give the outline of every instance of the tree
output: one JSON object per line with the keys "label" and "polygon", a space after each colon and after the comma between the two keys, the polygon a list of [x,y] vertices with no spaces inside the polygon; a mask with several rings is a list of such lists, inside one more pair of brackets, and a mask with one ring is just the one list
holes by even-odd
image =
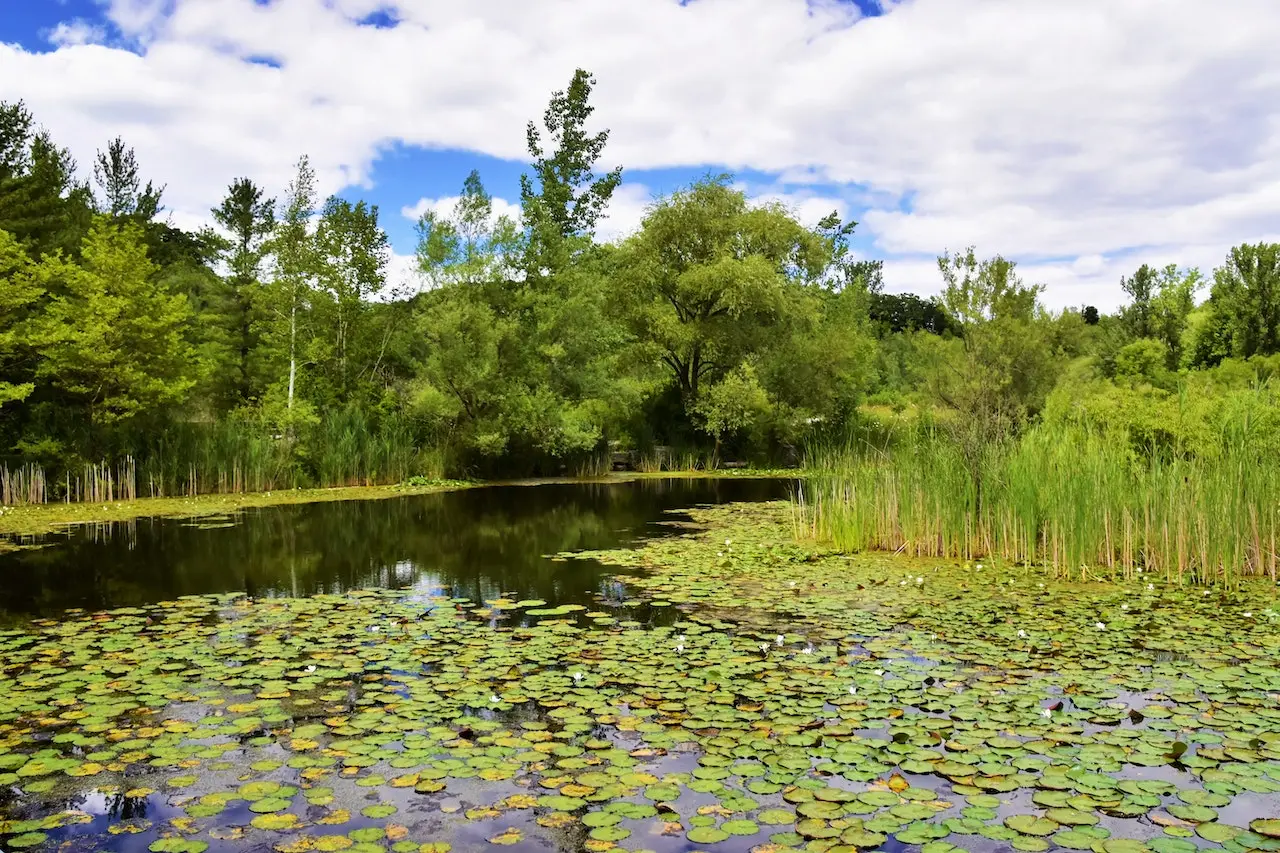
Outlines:
{"label": "tree", "polygon": [[243,176],[232,183],[219,206],[210,210],[214,220],[229,237],[221,246],[222,258],[229,268],[230,303],[228,320],[231,343],[236,355],[234,367],[235,371],[234,394],[239,403],[247,402],[255,392],[251,357],[259,342],[256,335],[254,318],[262,265],[267,249],[267,241],[275,228],[275,199],[265,197],[264,191],[249,178]]}
{"label": "tree", "polygon": [[387,236],[378,223],[378,208],[361,201],[355,204],[335,196],[326,201],[316,232],[315,242],[319,255],[320,285],[329,298],[332,356],[331,382],[341,400],[347,401],[354,391],[351,364],[353,350],[360,345],[368,302],[383,287],[390,250]]}
{"label": "tree", "polygon": [[1152,300],[1157,291],[1157,270],[1144,263],[1130,278],[1121,277],[1121,288],[1130,297],[1131,302],[1120,311],[1122,324],[1130,339],[1152,337],[1151,306]]}
{"label": "tree", "polygon": [[1149,312],[1149,336],[1163,343],[1166,356],[1165,367],[1172,370],[1177,368],[1183,357],[1184,338],[1188,324],[1188,318],[1195,307],[1195,293],[1203,285],[1203,278],[1197,268],[1181,270],[1174,264],[1169,264],[1158,272],[1155,296],[1151,298]]}
{"label": "tree", "polygon": [[80,241],[87,230],[91,213],[91,196],[87,187],[74,181],[76,165],[68,150],[55,145],[47,131],[36,129],[31,115],[21,100],[15,103],[0,102],[0,230],[10,231],[31,257],[37,260],[48,252],[61,249],[70,254],[78,252]]}
{"label": "tree", "polygon": [[1220,342],[1219,349],[1227,356],[1241,358],[1280,352],[1280,243],[1242,244],[1231,249],[1223,265],[1215,270],[1210,299],[1214,314],[1215,336]]}
{"label": "tree", "polygon": [[508,280],[516,272],[513,263],[522,251],[523,241],[516,223],[505,215],[494,218],[492,214],[492,200],[482,184],[478,172],[474,170],[466,178],[460,198],[448,215],[442,215],[433,210],[427,210],[420,216],[416,226],[418,237],[417,255],[419,272],[437,286],[452,282],[460,282],[476,285]]}
{"label": "tree", "polygon": [[115,224],[102,218],[91,228],[82,248],[83,264],[78,266],[53,255],[36,267],[37,282],[53,294],[34,335],[43,355],[36,378],[49,382],[69,402],[83,409],[90,428],[114,426],[143,415],[151,415],[182,402],[194,383],[192,351],[183,335],[191,316],[185,296],[168,292],[157,284],[156,268],[148,258],[141,227],[133,223]]}
{"label": "tree", "polygon": [[618,266],[617,304],[625,311],[634,334],[656,355],[678,387],[687,411],[693,411],[704,379],[722,377],[770,340],[794,307],[793,277],[816,282],[827,268],[831,249],[820,234],[807,230],[777,204],[751,208],[742,192],[732,189],[728,175],[703,179],[650,207],[639,232],[624,243]]}
{"label": "tree", "polygon": [[977,506],[981,510],[984,464],[989,454],[1040,408],[1053,382],[1057,368],[1043,328],[1047,318],[1037,303],[1041,285],[1026,286],[1015,273],[1015,264],[999,256],[979,262],[972,246],[962,254],[944,253],[937,262],[945,284],[940,300],[943,307],[961,324],[962,334],[959,339],[923,338],[929,355],[928,387],[935,400],[955,414],[945,422],[964,459],[974,483]]}
{"label": "tree", "polygon": [[695,415],[702,429],[714,438],[714,446],[711,459],[711,467],[717,467],[723,437],[727,435],[750,430],[771,410],[769,396],[758,382],[753,367],[745,362],[730,372],[721,380],[710,386],[695,405]]}
{"label": "tree", "polygon": [[1085,323],[1090,326],[1097,326],[1100,318],[1098,309],[1094,306],[1090,305],[1083,308],[1081,312]]}
{"label": "tree", "polygon": [[20,402],[30,395],[34,388],[33,382],[28,381],[33,371],[33,354],[29,342],[32,310],[45,293],[33,275],[32,263],[14,236],[6,231],[0,230],[0,303],[0,408],[9,403]]}
{"label": "tree", "polygon": [[544,132],[532,121],[527,125],[527,144],[538,186],[528,175],[521,175],[521,200],[525,225],[530,229],[530,258],[527,263],[529,275],[560,268],[567,260],[569,248],[564,242],[572,237],[592,237],[596,223],[621,180],[621,166],[597,178],[592,170],[608,139],[607,129],[590,136],[584,127],[594,108],[587,103],[595,80],[587,71],[577,69],[567,90],[554,92],[543,117]]}
{"label": "tree", "polygon": [[122,138],[118,136],[109,142],[106,151],[98,150],[93,170],[95,180],[104,195],[97,208],[99,213],[105,213],[114,218],[132,218],[139,222],[150,222],[161,210],[160,201],[164,187],[156,188],[149,180],[144,187],[140,184],[139,169],[133,147],[127,147]]}
{"label": "tree", "polygon": [[922,299],[914,294],[888,294],[874,291],[869,294],[869,317],[879,328],[881,335],[915,331],[923,331],[937,335],[953,335],[959,333],[960,327],[936,301]]}
{"label": "tree", "polygon": [[281,342],[287,366],[286,410],[293,411],[300,353],[300,325],[304,322],[314,294],[320,263],[310,222],[315,212],[315,173],[305,154],[297,162],[295,175],[288,186],[275,229],[267,245],[273,261],[273,277],[262,300],[269,317],[266,334],[276,342]]}

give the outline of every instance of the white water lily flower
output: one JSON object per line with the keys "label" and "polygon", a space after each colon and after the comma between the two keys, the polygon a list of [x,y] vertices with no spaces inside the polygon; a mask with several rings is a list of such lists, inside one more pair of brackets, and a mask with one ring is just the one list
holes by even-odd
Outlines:
{"label": "white water lily flower", "polygon": [[811,645],[802,650],[802,654],[810,655],[814,653],[814,649]]}
{"label": "white water lily flower", "polygon": [[308,673],[312,673],[315,672],[317,667],[314,665],[309,665],[303,670]]}
{"label": "white water lily flower", "polygon": [[679,644],[675,647],[675,651],[678,653],[682,653],[683,652],[685,648],[683,644],[681,644],[683,643]]}
{"label": "white water lily flower", "polygon": [[848,689],[849,695],[857,695],[857,687],[851,685]]}
{"label": "white water lily flower", "polygon": [[778,646],[782,646],[785,640],[784,635],[776,635],[776,643]]}
{"label": "white water lily flower", "polygon": [[1104,630],[1106,626],[1103,622],[1100,621],[1095,623],[1095,628],[1099,630]]}
{"label": "white water lily flower", "polygon": [[921,576],[917,576],[915,580],[918,585],[923,583],[925,579]]}
{"label": "white water lily flower", "polygon": [[380,631],[380,627],[378,626],[372,626],[369,630],[372,632],[376,633]]}
{"label": "white water lily flower", "polygon": [[722,551],[718,551],[717,553],[717,557],[722,557],[724,556],[724,552]]}
{"label": "white water lily flower", "polygon": [[727,538],[726,538],[724,542],[725,546],[730,546],[731,544],[731,539]]}
{"label": "white water lily flower", "polygon": [[1019,629],[1016,635],[1020,638],[1025,638],[1027,635],[1024,629]]}
{"label": "white water lily flower", "polygon": [[1051,718],[1052,712],[1050,708],[1045,708],[1042,710],[1042,714],[1046,719]]}
{"label": "white water lily flower", "polygon": [[983,568],[983,564],[980,562],[976,564],[976,568],[978,569],[982,569]]}
{"label": "white water lily flower", "polygon": [[1242,615],[1247,618],[1251,618],[1253,616],[1252,612],[1246,612]]}
{"label": "white water lily flower", "polygon": [[1152,583],[1148,583],[1147,586],[1147,590],[1151,591],[1154,590],[1154,584]]}
{"label": "white water lily flower", "polygon": [[906,580],[902,580],[904,581],[900,581],[900,586],[906,586],[907,582]]}
{"label": "white water lily flower", "polygon": [[686,638],[687,637],[683,634],[682,634],[678,636],[677,641],[682,644],[685,642]]}
{"label": "white water lily flower", "polygon": [[1126,611],[1129,609],[1127,604],[1121,604],[1121,609]]}
{"label": "white water lily flower", "polygon": [[789,584],[789,586],[793,588],[796,586],[796,582],[794,581],[790,581]]}
{"label": "white water lily flower", "polygon": [[491,695],[490,700],[493,703],[498,703],[502,700],[496,695]]}
{"label": "white water lily flower", "polygon": [[584,677],[583,673],[579,672],[575,672],[572,676],[575,682],[580,682],[583,677]]}
{"label": "white water lily flower", "polygon": [[760,643],[759,647],[762,652],[767,652],[769,648],[769,644],[765,643]]}
{"label": "white water lily flower", "polygon": [[884,671],[880,669],[876,669],[875,671],[874,669],[874,674],[878,677],[882,676],[884,675]]}
{"label": "white water lily flower", "polygon": [[1038,584],[1039,588],[1043,589],[1044,587],[1045,589],[1045,585],[1043,582]]}

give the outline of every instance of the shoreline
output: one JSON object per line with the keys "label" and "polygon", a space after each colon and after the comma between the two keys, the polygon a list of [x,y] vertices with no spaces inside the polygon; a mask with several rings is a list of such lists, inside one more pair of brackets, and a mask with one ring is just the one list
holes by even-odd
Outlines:
{"label": "shoreline", "polygon": [[599,477],[561,477],[484,481],[443,480],[424,486],[389,485],[334,487],[226,494],[208,494],[189,497],[147,498],[107,503],[51,503],[0,508],[0,549],[0,553],[25,547],[22,538],[48,536],[73,525],[120,522],[141,518],[191,518],[226,515],[250,508],[350,500],[374,500],[492,486],[592,483],[618,483],[646,479],[756,478],[802,476],[801,471],[726,469],[715,471],[638,472],[615,472]]}
{"label": "shoreline", "polygon": [[[0,536],[25,538],[54,534],[67,527],[80,524],[109,523],[155,517],[192,518],[230,514],[249,508],[349,500],[371,500],[458,490],[486,485],[481,482],[443,480],[430,485],[418,486],[387,485],[383,486],[354,486],[224,494],[207,494],[190,497],[147,498],[107,503],[54,503],[8,507],[0,514]],[[23,546],[19,543],[0,539],[0,552]]]}

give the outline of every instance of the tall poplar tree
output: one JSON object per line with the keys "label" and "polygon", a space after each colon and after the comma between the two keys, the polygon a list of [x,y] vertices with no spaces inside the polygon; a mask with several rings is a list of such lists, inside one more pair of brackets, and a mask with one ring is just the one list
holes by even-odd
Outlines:
{"label": "tall poplar tree", "polygon": [[301,343],[300,333],[315,290],[319,264],[311,220],[315,214],[316,194],[316,175],[307,155],[303,155],[297,162],[295,176],[288,185],[269,248],[273,261],[273,278],[266,289],[264,304],[271,318],[272,337],[283,341],[287,364],[286,408],[291,411],[294,407]]}

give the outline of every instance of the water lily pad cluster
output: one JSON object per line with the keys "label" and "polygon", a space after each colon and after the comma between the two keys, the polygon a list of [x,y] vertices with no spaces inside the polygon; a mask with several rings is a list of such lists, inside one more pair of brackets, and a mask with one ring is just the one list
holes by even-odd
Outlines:
{"label": "water lily pad cluster", "polygon": [[0,783],[13,793],[0,820],[3,848],[112,848],[126,834],[158,853],[199,853],[218,842],[292,850],[435,852],[548,842],[564,850],[871,850],[1093,850],[1101,853],[1280,850],[1280,633],[1272,590],[1260,586],[1206,595],[1153,578],[1125,586],[1062,586],[1030,570],[844,555],[794,541],[787,506],[776,503],[698,510],[695,529],[630,550],[582,555],[642,571],[626,576],[629,593],[672,615],[641,625],[602,594],[598,609],[533,600],[412,599],[391,591],[254,601],[232,596],[196,596],[158,605],[42,622],[0,636]]}

